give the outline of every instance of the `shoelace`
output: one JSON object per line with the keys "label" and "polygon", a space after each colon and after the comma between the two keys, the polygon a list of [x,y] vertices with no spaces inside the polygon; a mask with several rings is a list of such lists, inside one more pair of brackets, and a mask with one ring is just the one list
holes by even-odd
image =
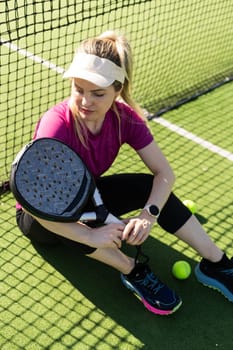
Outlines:
{"label": "shoelace", "polygon": [[230,276],[232,276],[233,278],[233,268],[231,269],[224,269],[220,271],[227,275]]}
{"label": "shoelace", "polygon": [[159,290],[163,288],[164,286],[153,273],[154,272],[149,272],[151,273],[147,273],[145,277],[142,279],[137,281],[144,286],[150,290],[155,294],[159,292]]}

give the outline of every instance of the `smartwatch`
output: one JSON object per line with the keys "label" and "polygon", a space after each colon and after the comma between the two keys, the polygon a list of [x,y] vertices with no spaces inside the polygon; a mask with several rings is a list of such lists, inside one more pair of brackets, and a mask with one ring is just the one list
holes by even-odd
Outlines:
{"label": "smartwatch", "polygon": [[159,208],[155,205],[147,204],[149,205],[147,205],[142,209],[145,209],[149,215],[157,219],[159,217],[160,213],[160,212]]}

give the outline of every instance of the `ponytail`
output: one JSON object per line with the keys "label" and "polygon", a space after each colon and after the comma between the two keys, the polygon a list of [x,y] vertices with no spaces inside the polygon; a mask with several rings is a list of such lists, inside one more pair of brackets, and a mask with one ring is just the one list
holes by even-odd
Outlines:
{"label": "ponytail", "polygon": [[[118,34],[113,31],[107,31],[96,37],[89,39],[84,40],[79,47],[78,52],[82,52],[98,56],[102,58],[106,58],[122,68],[124,72],[125,76],[125,80],[123,84],[116,80],[113,84],[115,91],[120,91],[119,98],[128,105],[145,121],[147,120],[143,111],[140,107],[134,100],[132,97],[132,76],[133,66],[132,53],[130,45],[125,36]],[[87,135],[84,131],[85,129],[83,123],[79,117],[78,113],[77,108],[72,100],[70,103],[70,107],[73,114],[76,128],[77,135],[83,144],[87,147]],[[112,107],[118,119],[119,125],[120,126],[121,118],[115,102],[114,102]],[[119,126],[119,140],[121,140],[120,128]]]}

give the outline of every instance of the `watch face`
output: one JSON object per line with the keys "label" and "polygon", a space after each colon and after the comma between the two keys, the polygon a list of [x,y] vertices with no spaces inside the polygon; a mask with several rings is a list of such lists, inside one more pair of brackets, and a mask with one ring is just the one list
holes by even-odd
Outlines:
{"label": "watch face", "polygon": [[149,208],[149,210],[151,214],[151,215],[155,216],[155,217],[159,215],[159,210],[157,206],[153,205],[152,204]]}

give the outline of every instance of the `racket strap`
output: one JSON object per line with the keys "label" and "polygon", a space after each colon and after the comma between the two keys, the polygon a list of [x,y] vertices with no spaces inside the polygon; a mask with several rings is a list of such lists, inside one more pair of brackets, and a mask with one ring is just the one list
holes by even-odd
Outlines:
{"label": "racket strap", "polygon": [[96,215],[96,219],[97,223],[105,223],[106,220],[108,215],[108,211],[104,205],[102,198],[99,191],[97,187],[96,187],[94,191],[92,200],[94,204],[95,208]]}
{"label": "racket strap", "polygon": [[108,211],[104,205],[105,204],[100,204],[102,205],[98,205],[95,209],[96,215],[96,222],[99,223],[105,223],[106,219],[108,215]]}
{"label": "racket strap", "polygon": [[136,246],[136,253],[134,261],[135,259],[135,265],[139,263],[140,262],[144,264],[147,264],[149,261],[149,256],[146,255],[142,250],[142,246],[140,245],[138,246]]}

